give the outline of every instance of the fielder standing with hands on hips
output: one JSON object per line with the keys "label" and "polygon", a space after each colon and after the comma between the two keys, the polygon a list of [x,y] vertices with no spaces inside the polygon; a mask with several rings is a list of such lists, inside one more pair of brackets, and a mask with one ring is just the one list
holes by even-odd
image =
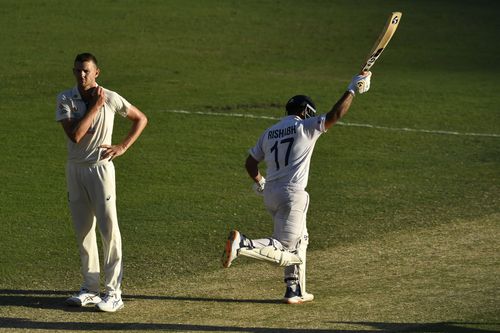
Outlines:
{"label": "fielder standing with hands on hips", "polygon": [[[343,95],[327,114],[316,116],[315,106],[310,97],[303,95],[296,95],[286,103],[286,116],[263,133],[254,147],[250,149],[245,166],[249,175],[254,182],[254,191],[264,196],[264,203],[274,222],[274,230],[271,237],[259,239],[249,239],[235,229],[230,232],[225,247],[221,264],[226,268],[240,255],[271,262],[284,267],[284,280],[286,284],[286,291],[283,299],[285,303],[296,304],[314,300],[313,294],[306,292],[306,253],[309,240],[306,223],[306,216],[310,198],[306,190],[311,158],[317,139],[342,117],[347,113],[356,93],[362,94],[370,89],[371,72],[366,71],[354,77]],[[263,161],[267,164],[266,179],[261,175],[258,164]]]}
{"label": "fielder standing with hands on hips", "polygon": [[[83,279],[83,283],[79,292],[66,300],[67,305],[78,306],[95,305],[100,311],[114,312],[124,307],[121,295],[121,286],[123,269],[121,236],[118,223],[116,207],[115,171],[112,160],[124,154],[141,134],[147,123],[147,118],[141,111],[115,92],[100,86],[95,82],[100,73],[96,57],[88,52],[75,56],[73,72],[76,80],[76,87],[60,93],[57,98],[56,121],[60,122],[67,137],[68,156],[66,168],[66,174],[69,205],[79,247]],[[115,113],[132,121],[131,129],[121,143],[112,145],[112,133]],[[103,243],[105,283],[105,296],[100,298],[100,271],[98,249],[95,228],[97,224]]]}

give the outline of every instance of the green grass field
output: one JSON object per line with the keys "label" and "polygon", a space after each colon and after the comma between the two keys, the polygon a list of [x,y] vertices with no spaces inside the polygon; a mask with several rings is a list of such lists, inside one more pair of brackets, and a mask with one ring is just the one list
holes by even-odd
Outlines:
{"label": "green grass field", "polygon": [[[0,0],[0,113],[2,117],[0,171],[0,331],[13,332],[91,331],[106,332],[186,331],[197,332],[500,332],[500,95],[497,36],[500,32],[499,2],[481,1],[215,1],[20,1]],[[150,123],[138,142],[123,156],[116,160],[119,216],[124,244],[125,270],[123,285],[126,308],[115,314],[103,314],[90,309],[67,309],[62,303],[80,285],[79,260],[66,199],[64,168],[66,155],[65,135],[54,119],[56,93],[75,85],[71,70],[75,54],[89,50],[100,60],[102,85],[120,93],[147,114]],[[323,113],[340,97],[373,44],[391,11],[403,11],[402,21],[390,45],[373,68],[372,89],[365,95],[357,96],[348,115],[319,140],[313,157],[308,191],[312,199],[307,221],[311,240],[308,256],[308,289],[317,297],[313,303],[290,307],[279,303],[284,291],[281,269],[239,258],[230,269],[221,270],[219,260],[228,230],[235,227],[251,237],[268,236],[273,225],[259,198],[254,195],[243,165],[248,151],[262,131],[283,114],[283,105],[290,96],[300,93],[309,94]],[[117,116],[114,136],[116,142],[125,135],[130,124]]]}

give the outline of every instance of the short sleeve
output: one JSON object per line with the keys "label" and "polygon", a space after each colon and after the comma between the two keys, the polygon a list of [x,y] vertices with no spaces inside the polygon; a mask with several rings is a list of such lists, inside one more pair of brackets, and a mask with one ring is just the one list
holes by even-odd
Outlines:
{"label": "short sleeve", "polygon": [[128,101],[117,93],[111,91],[107,91],[108,95],[109,94],[108,98],[108,102],[114,111],[123,117],[126,117],[129,109],[131,105]]}
{"label": "short sleeve", "polygon": [[318,134],[321,134],[327,131],[325,127],[326,115],[320,115],[320,116],[308,118],[303,121],[304,131],[307,133],[312,137]]}
{"label": "short sleeve", "polygon": [[263,148],[263,144],[264,136],[267,131],[263,134],[262,134],[257,143],[254,147],[249,150],[249,153],[255,160],[260,162],[260,161],[264,160],[265,156],[265,154]]}

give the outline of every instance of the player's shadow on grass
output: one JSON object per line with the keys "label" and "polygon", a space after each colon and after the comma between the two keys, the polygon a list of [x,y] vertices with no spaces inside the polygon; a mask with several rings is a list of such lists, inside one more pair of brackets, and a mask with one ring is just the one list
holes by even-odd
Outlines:
{"label": "player's shadow on grass", "polygon": [[[65,299],[75,292],[73,291],[36,290],[22,290],[0,289],[0,305],[5,306],[17,306],[47,309],[59,309],[70,312],[87,311],[93,311],[94,307],[70,307],[65,305]],[[164,300],[175,301],[188,301],[211,302],[255,303],[261,303],[266,304],[279,303],[279,301],[274,299],[270,300],[246,299],[203,298],[203,297],[172,296],[156,295],[131,295],[123,294],[124,302],[136,300],[156,300],[160,301]]]}
{"label": "player's shadow on grass", "polygon": [[324,332],[337,333],[385,333],[404,332],[465,333],[479,333],[498,332],[494,331],[471,328],[467,328],[459,325],[467,325],[471,323],[424,323],[420,324],[414,323],[376,323],[366,322],[362,323],[352,322],[345,322],[341,324],[364,325],[369,326],[364,330],[336,329],[279,328],[257,327],[226,326],[206,325],[180,324],[156,323],[139,323],[135,322],[125,323],[99,322],[42,322],[24,319],[0,317],[0,328],[23,329],[61,330],[70,331],[125,331],[130,330],[139,331],[183,331],[206,332],[220,332],[224,331],[241,332],[272,333],[280,332],[287,333],[320,333]]}
{"label": "player's shadow on grass", "polygon": [[[420,332],[437,333],[484,333],[499,332],[496,329],[500,323],[483,323],[461,322],[447,322],[425,323],[396,323],[374,322],[330,322],[328,323],[361,326],[366,326],[368,330],[362,330],[358,332],[380,332],[384,333],[403,332],[412,332],[416,333]],[[476,325],[491,326],[493,330],[464,327],[468,325]],[[354,332],[356,331],[344,330],[332,331],[335,332]]]}
{"label": "player's shadow on grass", "polygon": [[179,301],[187,301],[210,302],[217,302],[240,303],[248,303],[271,304],[278,304],[283,303],[279,300],[273,299],[241,299],[219,298],[198,297],[180,296],[152,295],[123,295],[124,299],[128,299],[155,300],[162,301],[160,300]]}
{"label": "player's shadow on grass", "polygon": [[0,306],[17,306],[37,308],[48,309],[62,309],[64,306],[64,299],[73,292],[69,291],[38,290],[14,290],[0,289]]}
{"label": "player's shadow on grass", "polygon": [[64,301],[71,295],[74,294],[74,291],[48,290],[22,290],[0,289],[0,306],[15,306],[42,309],[55,309],[68,312],[82,312],[97,311],[94,306],[81,307],[67,306]]}
{"label": "player's shadow on grass", "polygon": [[[373,333],[413,332],[456,333],[480,333],[497,332],[496,328],[500,323],[469,323],[449,322],[427,323],[395,323],[373,322],[329,322],[333,324],[341,324],[347,327],[342,329],[298,329],[280,328],[225,326],[203,325],[134,322],[126,323],[119,323],[105,322],[101,323],[87,322],[47,322],[25,319],[6,317],[0,317],[0,328],[23,329],[68,330],[98,331],[109,330],[125,331],[130,330],[159,331],[188,331],[211,332],[227,331],[264,333],[279,332],[293,333],[304,332],[357,333],[355,332]],[[15,306],[30,307],[42,309],[59,309],[65,311],[97,311],[93,308],[77,308],[65,306],[64,301],[73,291],[33,290],[18,290],[0,289],[0,306]],[[212,302],[261,303],[280,303],[276,300],[266,300],[210,298],[176,296],[136,295],[123,295],[125,301],[142,300],[156,300]],[[478,325],[491,326],[493,330],[464,327],[468,325]],[[358,326],[365,326],[364,330],[349,329],[349,325]]]}

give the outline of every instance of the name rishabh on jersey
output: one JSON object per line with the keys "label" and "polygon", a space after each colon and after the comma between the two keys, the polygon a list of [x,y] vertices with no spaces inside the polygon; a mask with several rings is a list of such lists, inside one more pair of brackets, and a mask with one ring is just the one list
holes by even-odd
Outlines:
{"label": "name rishabh on jersey", "polygon": [[325,115],[305,119],[292,115],[285,117],[276,124],[266,130],[260,137],[256,145],[249,150],[250,155],[255,159],[260,162],[264,160],[267,166],[265,178],[269,186],[277,185],[305,189],[307,185],[311,158],[315,144],[320,135],[326,132],[325,125]]}
{"label": "name rishabh on jersey", "polygon": [[268,133],[268,139],[276,139],[291,135],[297,133],[296,128],[296,124],[292,125],[294,126],[290,126],[286,128],[282,129],[269,130],[267,133]]}

